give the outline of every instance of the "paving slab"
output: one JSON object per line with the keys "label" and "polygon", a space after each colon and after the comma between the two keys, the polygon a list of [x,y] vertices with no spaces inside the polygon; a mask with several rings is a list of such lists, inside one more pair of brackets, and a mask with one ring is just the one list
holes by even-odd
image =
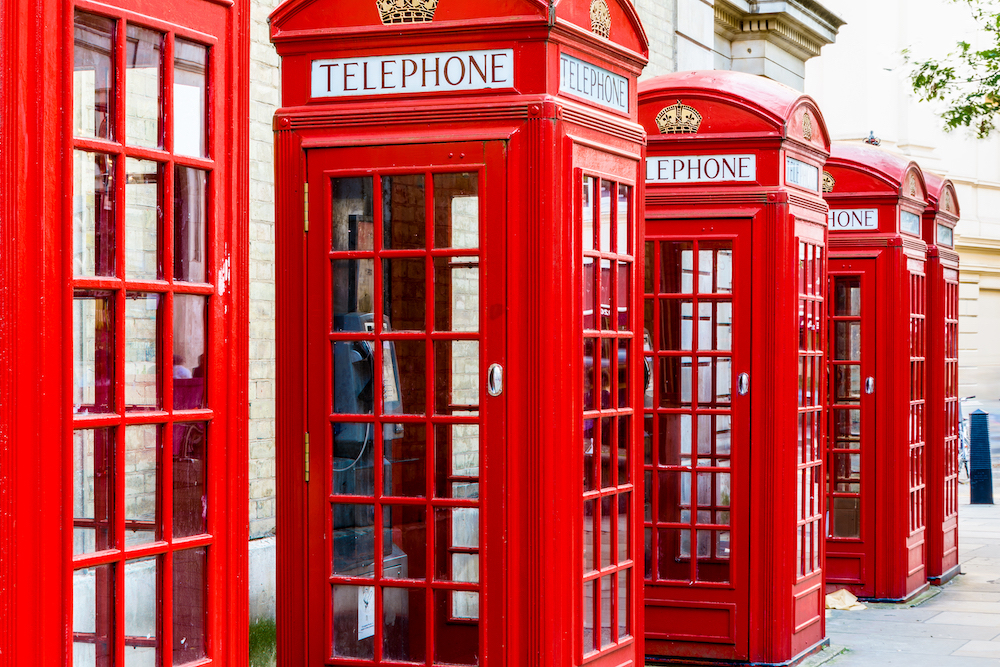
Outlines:
{"label": "paving slab", "polygon": [[970,641],[954,652],[954,655],[982,657],[987,658],[1000,659],[1000,641],[981,641],[976,640]]}
{"label": "paving slab", "polygon": [[983,626],[968,626],[937,624],[901,621],[894,622],[859,620],[838,620],[827,622],[827,633],[840,642],[842,636],[855,635],[865,633],[881,637],[909,638],[913,637],[964,640],[992,640],[1000,633],[1000,629]]}

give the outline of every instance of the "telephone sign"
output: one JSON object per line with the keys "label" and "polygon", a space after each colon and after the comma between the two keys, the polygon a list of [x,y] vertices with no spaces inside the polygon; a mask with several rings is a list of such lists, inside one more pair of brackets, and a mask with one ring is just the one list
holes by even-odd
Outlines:
{"label": "telephone sign", "polygon": [[564,53],[560,55],[561,67],[560,92],[579,96],[597,105],[609,108],[622,113],[629,113],[629,81],[624,77]]}
{"label": "telephone sign", "polygon": [[830,209],[828,213],[828,226],[830,230],[858,230],[877,231],[878,227],[878,209],[872,208],[866,209]]}
{"label": "telephone sign", "polygon": [[651,156],[646,158],[646,183],[692,183],[735,182],[751,182],[757,179],[757,155],[749,154],[668,156]]}

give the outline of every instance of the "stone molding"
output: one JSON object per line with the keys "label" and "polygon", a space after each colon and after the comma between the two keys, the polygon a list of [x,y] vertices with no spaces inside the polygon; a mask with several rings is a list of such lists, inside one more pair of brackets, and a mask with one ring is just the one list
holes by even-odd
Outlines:
{"label": "stone molding", "polygon": [[804,61],[819,55],[821,47],[834,42],[838,30],[846,22],[815,0],[716,0],[714,7],[716,33],[733,43],[752,39],[772,42]]}

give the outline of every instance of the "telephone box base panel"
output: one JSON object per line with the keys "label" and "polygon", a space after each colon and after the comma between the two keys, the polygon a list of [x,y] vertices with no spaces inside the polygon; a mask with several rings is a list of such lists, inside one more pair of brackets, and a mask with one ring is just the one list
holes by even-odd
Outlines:
{"label": "telephone box base panel", "polygon": [[936,586],[941,586],[947,583],[961,572],[961,569],[959,565],[954,566],[940,576],[928,576],[928,584]]}
{"label": "telephone box base panel", "polygon": [[762,662],[731,660],[720,660],[687,656],[677,656],[671,657],[646,655],[646,663],[647,667],[658,665],[677,665],[707,667],[794,667],[809,657],[830,646],[830,638],[825,638],[786,662]]}
{"label": "telephone box base panel", "polygon": [[914,600],[925,593],[929,590],[930,584],[926,583],[924,585],[917,588],[906,596],[901,598],[879,597],[857,597],[860,601],[868,603],[906,603]]}

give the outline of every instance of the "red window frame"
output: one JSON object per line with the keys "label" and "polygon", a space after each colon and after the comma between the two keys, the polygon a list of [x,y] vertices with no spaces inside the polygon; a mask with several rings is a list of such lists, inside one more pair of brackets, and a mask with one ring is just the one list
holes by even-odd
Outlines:
{"label": "red window frame", "polygon": [[[630,364],[642,363],[642,353],[636,346],[632,292],[632,273],[635,269],[636,185],[618,176],[577,169],[577,229],[581,230],[583,339],[583,425],[582,562],[581,660],[587,663],[596,660],[633,641],[634,621],[628,612],[634,607],[632,578],[637,575],[631,543],[636,517],[631,516],[635,490],[631,457],[635,429],[631,420],[640,418],[631,402],[635,393],[629,385]],[[604,212],[603,184],[609,184],[610,211]],[[603,635],[604,614],[609,616],[607,642]],[[607,292],[603,291],[605,263],[607,267]],[[625,214],[625,230],[621,229],[621,213]],[[607,604],[602,602],[607,585]],[[609,520],[607,531],[602,521]]]}
{"label": "red window frame", "polygon": [[909,289],[910,353],[910,387],[908,440],[909,446],[909,536],[924,529],[926,522],[925,404],[926,400],[926,318],[927,284],[923,260],[907,259],[910,270],[908,275]]}

